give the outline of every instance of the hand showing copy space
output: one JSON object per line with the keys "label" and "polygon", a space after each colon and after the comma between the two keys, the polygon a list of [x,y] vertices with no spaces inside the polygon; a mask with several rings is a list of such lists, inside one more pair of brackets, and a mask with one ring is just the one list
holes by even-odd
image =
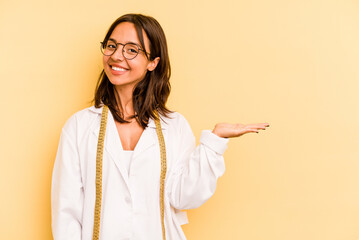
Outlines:
{"label": "hand showing copy space", "polygon": [[218,136],[220,137],[227,138],[238,137],[242,135],[247,133],[254,132],[258,133],[260,129],[261,130],[265,130],[270,125],[267,123],[245,124],[239,124],[241,123],[236,124],[224,123],[217,123],[214,128],[212,132]]}

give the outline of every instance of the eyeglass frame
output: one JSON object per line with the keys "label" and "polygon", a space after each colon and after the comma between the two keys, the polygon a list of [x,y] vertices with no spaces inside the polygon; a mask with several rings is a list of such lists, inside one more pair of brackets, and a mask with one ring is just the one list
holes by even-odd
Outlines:
{"label": "eyeglass frame", "polygon": [[124,55],[124,47],[128,44],[132,44],[137,46],[139,50],[139,51],[143,51],[148,59],[149,59],[150,53],[147,52],[140,47],[139,44],[131,42],[128,42],[124,44],[122,43],[116,42],[111,39],[108,39],[106,43],[109,41],[111,41],[115,43],[116,45],[115,49],[111,55],[105,55],[102,51],[102,49],[106,49],[104,47],[105,42],[100,42],[101,44],[101,53],[105,56],[112,56],[118,49],[118,45],[122,45],[122,53],[123,57],[127,59],[127,60],[131,60],[137,57],[139,53],[139,52],[132,58],[126,58]]}

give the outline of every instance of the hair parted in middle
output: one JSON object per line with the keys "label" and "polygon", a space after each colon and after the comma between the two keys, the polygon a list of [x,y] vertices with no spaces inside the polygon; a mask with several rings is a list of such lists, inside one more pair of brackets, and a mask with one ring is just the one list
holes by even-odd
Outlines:
{"label": "hair parted in middle", "polygon": [[[134,23],[141,46],[146,52],[142,30],[145,32],[149,40],[150,56],[145,52],[146,57],[150,60],[160,57],[160,60],[153,71],[148,71],[142,81],[138,82],[134,89],[132,98],[134,110],[136,114],[129,117],[134,119],[144,128],[147,126],[149,118],[156,119],[155,111],[157,110],[159,114],[169,118],[169,113],[173,113],[165,106],[170,93],[171,87],[169,80],[171,75],[171,71],[166,38],[163,30],[157,20],[150,16],[146,16],[141,14],[134,14],[132,13],[123,15],[114,21],[110,27],[103,41],[103,45],[105,46],[112,33],[118,24],[125,22]],[[102,103],[108,106],[112,114],[117,121],[121,123],[127,123],[123,116],[123,111],[118,103],[116,99],[121,100],[114,86],[109,80],[104,70],[102,70],[97,82],[94,99],[91,101],[95,103],[95,107],[100,108]]]}

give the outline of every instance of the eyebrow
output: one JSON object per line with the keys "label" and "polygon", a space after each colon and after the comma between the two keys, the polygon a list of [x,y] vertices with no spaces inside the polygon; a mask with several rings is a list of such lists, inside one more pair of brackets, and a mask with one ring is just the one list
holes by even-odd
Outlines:
{"label": "eyebrow", "polygon": [[[140,47],[142,46],[138,43],[130,41],[129,41],[124,44],[129,43],[134,44],[139,46]],[[117,43],[117,41],[115,39],[111,38],[108,39],[111,40]]]}

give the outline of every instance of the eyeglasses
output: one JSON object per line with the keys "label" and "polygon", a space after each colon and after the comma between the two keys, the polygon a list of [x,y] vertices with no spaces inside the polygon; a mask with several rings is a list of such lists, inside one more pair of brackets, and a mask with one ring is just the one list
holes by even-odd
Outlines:
{"label": "eyeglasses", "polygon": [[135,58],[139,53],[139,51],[143,51],[146,55],[147,59],[149,54],[150,53],[148,53],[142,49],[136,44],[132,43],[128,43],[124,44],[120,43],[116,43],[116,42],[112,40],[108,40],[106,43],[102,42],[100,42],[101,44],[101,50],[102,54],[106,56],[110,56],[114,54],[118,48],[118,45],[123,45],[122,52],[123,57],[129,60],[131,60]]}

